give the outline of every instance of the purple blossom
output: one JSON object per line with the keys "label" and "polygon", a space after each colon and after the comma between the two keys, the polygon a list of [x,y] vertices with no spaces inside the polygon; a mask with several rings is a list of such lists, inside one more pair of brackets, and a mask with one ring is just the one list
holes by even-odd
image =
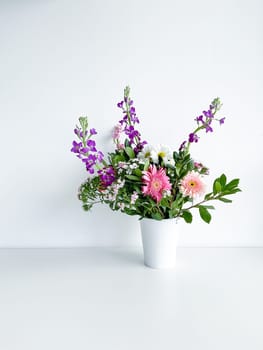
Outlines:
{"label": "purple blossom", "polygon": [[196,143],[197,143],[199,138],[195,133],[191,133],[190,132],[188,141],[191,143],[195,142]]}
{"label": "purple blossom", "polygon": [[117,103],[117,107],[119,108],[123,108],[124,101],[120,101],[122,102]]}
{"label": "purple blossom", "polygon": [[89,154],[87,158],[82,159],[82,160],[86,165],[86,169],[90,174],[94,174],[94,167],[96,163],[97,158],[96,155],[92,154]]}
{"label": "purple blossom", "polygon": [[139,142],[134,149],[134,151],[136,155],[140,152],[141,152],[144,147],[147,143],[146,141],[141,141],[143,142]]}
{"label": "purple blossom", "polygon": [[136,112],[135,107],[131,107],[130,110],[130,115],[136,115]]}
{"label": "purple blossom", "polygon": [[224,124],[225,118],[224,116],[223,118],[219,119],[219,123],[220,125]]}
{"label": "purple blossom", "polygon": [[96,142],[93,140],[89,139],[87,142],[87,146],[89,147],[89,151],[94,152],[98,151],[97,150],[95,146],[96,146]]}
{"label": "purple blossom", "polygon": [[134,144],[134,139],[139,136],[139,132],[136,130],[135,130],[134,126],[130,125],[131,126],[127,126],[125,129],[125,133],[129,138],[132,144],[133,142]]}
{"label": "purple blossom", "polygon": [[208,124],[206,124],[206,132],[213,132],[213,131],[212,127]]}
{"label": "purple blossom", "polygon": [[185,149],[187,141],[183,141],[179,148],[179,152],[183,151]]}
{"label": "purple blossom", "polygon": [[78,143],[75,141],[72,142],[73,147],[71,148],[71,152],[75,153],[79,153],[82,146],[82,142]]}
{"label": "purple blossom", "polygon": [[104,155],[101,151],[98,151],[97,155],[97,159],[100,163],[101,162],[103,161]]}
{"label": "purple blossom", "polygon": [[[79,135],[82,139],[83,137],[83,131],[80,131]],[[85,131],[85,136],[87,136],[88,132],[89,131]]]}
{"label": "purple blossom", "polygon": [[77,128],[75,128],[74,131],[75,134],[80,137],[80,134],[81,130]]}
{"label": "purple blossom", "polygon": [[95,128],[91,128],[90,131],[90,135],[96,135],[97,133],[96,129]]}
{"label": "purple blossom", "polygon": [[197,123],[201,122],[203,125],[205,123],[203,119],[203,115],[201,115],[195,119],[197,122]]}
{"label": "purple blossom", "polygon": [[207,110],[209,111],[203,111],[203,115],[207,118],[213,118],[214,116],[211,109]]}
{"label": "purple blossom", "polygon": [[106,187],[112,184],[115,180],[116,179],[115,174],[114,168],[111,166],[107,167],[105,167],[102,169],[98,171],[99,176],[101,181],[102,186],[105,187]]}

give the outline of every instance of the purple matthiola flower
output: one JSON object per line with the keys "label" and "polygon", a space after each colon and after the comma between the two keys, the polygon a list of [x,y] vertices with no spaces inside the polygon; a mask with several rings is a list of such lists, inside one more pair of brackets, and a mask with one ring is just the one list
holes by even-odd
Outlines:
{"label": "purple matthiola flower", "polygon": [[108,166],[110,167],[106,167],[98,171],[99,176],[103,187],[106,187],[112,184],[115,180],[115,172],[112,166]]}
{"label": "purple matthiola flower", "polygon": [[92,135],[96,135],[97,133],[96,129],[95,128],[91,128],[90,131],[91,136]]}
{"label": "purple matthiola flower", "polygon": [[204,116],[208,118],[213,118],[214,116],[211,109],[207,110],[209,111],[203,111]]}
{"label": "purple matthiola flower", "polygon": [[122,102],[117,103],[117,107],[119,108],[123,108],[124,101],[120,101]]}
{"label": "purple matthiola flower", "polygon": [[134,149],[134,151],[136,155],[140,152],[141,152],[144,147],[147,143],[146,141],[142,141],[144,142],[139,142]]}
{"label": "purple matthiola flower", "polygon": [[201,115],[195,119],[197,122],[197,123],[202,122],[200,123],[204,124],[203,115]]}
{"label": "purple matthiola flower", "polygon": [[129,126],[125,128],[125,133],[129,138],[131,142],[132,144],[133,142],[135,137],[139,136],[139,132],[136,130],[135,129],[132,125]]}
{"label": "purple matthiola flower", "polygon": [[94,152],[98,151],[97,150],[95,146],[96,146],[96,142],[93,140],[88,140],[87,143],[88,148],[89,146],[89,151]]}
{"label": "purple matthiola flower", "polygon": [[206,132],[213,132],[213,131],[212,127],[208,124],[206,124]]}
{"label": "purple matthiola flower", "polygon": [[97,156],[98,161],[101,162],[103,161],[104,155],[101,151],[98,151]]}
{"label": "purple matthiola flower", "polygon": [[74,131],[75,134],[80,137],[80,134],[81,130],[77,128],[75,128]]}
{"label": "purple matthiola flower", "polygon": [[91,154],[86,158],[82,159],[82,160],[86,165],[86,170],[91,174],[95,173],[94,172],[94,166],[96,163],[97,158],[96,155]]}
{"label": "purple matthiola flower", "polygon": [[80,151],[81,146],[82,148],[82,142],[78,143],[75,141],[73,141],[72,145],[74,146],[71,148],[71,152],[75,153],[79,153]]}
{"label": "purple matthiola flower", "polygon": [[185,148],[187,141],[183,141],[179,148],[179,152],[183,151]]}
{"label": "purple matthiola flower", "polygon": [[190,133],[189,135],[189,139],[187,140],[191,143],[196,142],[198,142],[199,137],[194,133]]}
{"label": "purple matthiola flower", "polygon": [[[81,131],[79,135],[81,137],[83,137],[83,132]],[[85,136],[87,136],[88,132],[89,131],[85,131]]]}

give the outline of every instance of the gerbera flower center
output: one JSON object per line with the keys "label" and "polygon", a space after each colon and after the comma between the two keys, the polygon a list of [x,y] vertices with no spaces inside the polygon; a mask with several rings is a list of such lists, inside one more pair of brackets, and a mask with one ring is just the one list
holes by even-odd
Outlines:
{"label": "gerbera flower center", "polygon": [[161,184],[159,180],[154,180],[152,183],[152,187],[156,190],[158,190],[161,186]]}
{"label": "gerbera flower center", "polygon": [[190,184],[189,185],[192,187],[193,187],[197,184],[196,183],[192,181],[188,183]]}

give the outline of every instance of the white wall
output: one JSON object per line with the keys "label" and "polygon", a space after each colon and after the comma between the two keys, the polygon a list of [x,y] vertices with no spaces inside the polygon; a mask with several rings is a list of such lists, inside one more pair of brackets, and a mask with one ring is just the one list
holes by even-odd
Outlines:
{"label": "white wall", "polygon": [[31,0],[2,1],[0,3],[0,77],[1,159],[0,246],[71,246],[139,244],[139,226],[136,219],[113,212],[104,207],[98,207],[90,214],[83,212],[76,196],[78,185],[87,177],[82,165],[70,152],[74,126],[79,115],[88,115],[91,123],[99,132],[97,140],[103,150],[111,149],[110,137],[111,127],[121,118],[115,103],[121,99],[124,86],[129,83],[141,122],[141,132],[152,143],[167,143],[176,148],[194,126],[194,117],[219,95],[225,104],[222,112],[227,118],[226,123],[213,134],[203,135],[199,144],[192,148],[192,155],[210,166],[211,174],[216,176],[224,172],[231,177],[240,177],[243,192],[235,197],[232,205],[218,204],[210,225],[201,222],[197,215],[193,225],[181,225],[180,245],[217,246],[263,246],[262,217],[262,145],[263,39],[262,1],[258,0],[186,1],[150,1],[135,0],[131,1]]}

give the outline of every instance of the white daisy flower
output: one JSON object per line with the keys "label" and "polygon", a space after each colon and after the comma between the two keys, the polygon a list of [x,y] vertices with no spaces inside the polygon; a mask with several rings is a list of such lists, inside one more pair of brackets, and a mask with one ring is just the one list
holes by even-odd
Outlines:
{"label": "white daisy flower", "polygon": [[165,165],[169,164],[174,165],[173,154],[172,150],[167,146],[165,145],[158,145],[156,149],[157,154],[158,158],[161,157]]}
{"label": "white daisy flower", "polygon": [[148,144],[143,148],[143,150],[138,154],[138,158],[143,160],[147,159],[151,159],[154,163],[158,162],[158,156],[156,151],[154,147]]}

